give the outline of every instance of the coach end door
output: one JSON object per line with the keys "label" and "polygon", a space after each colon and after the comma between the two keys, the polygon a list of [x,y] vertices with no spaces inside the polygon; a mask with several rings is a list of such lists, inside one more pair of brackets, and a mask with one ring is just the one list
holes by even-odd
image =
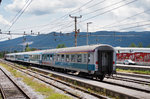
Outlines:
{"label": "coach end door", "polygon": [[104,51],[98,50],[98,70],[102,72],[101,73],[107,74],[111,74],[112,73],[113,63],[113,51]]}

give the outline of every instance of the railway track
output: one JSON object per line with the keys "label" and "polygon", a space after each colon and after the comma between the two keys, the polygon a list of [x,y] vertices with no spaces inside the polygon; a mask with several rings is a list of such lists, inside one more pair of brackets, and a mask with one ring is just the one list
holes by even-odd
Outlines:
{"label": "railway track", "polygon": [[31,99],[17,84],[4,70],[0,68],[0,88],[1,94],[3,99]]}
{"label": "railway track", "polygon": [[[141,89],[132,87],[130,86],[126,86],[122,85],[109,82],[105,82],[105,81],[102,83],[112,84],[110,85],[115,85],[128,88],[131,89],[144,92],[149,93],[150,91],[148,90]],[[46,77],[46,78],[48,77],[43,74],[39,74]],[[60,81],[58,82],[63,82],[65,84],[67,82]],[[77,89],[79,88],[76,88],[72,86],[73,88]],[[103,99],[107,98],[105,97],[103,97]],[[102,96],[98,96],[100,98]],[[34,71],[29,70],[32,72]],[[78,97],[81,98],[83,97]],[[36,71],[35,73],[37,73]],[[97,96],[97,94],[95,95]],[[52,77],[52,79],[53,79],[53,78]],[[118,80],[119,80],[119,79],[118,78]],[[87,91],[87,90],[86,89],[86,91]],[[95,93],[94,92],[94,94],[95,94]]]}
{"label": "railway track", "polygon": [[[59,89],[72,96],[76,98],[83,99],[83,98],[86,99],[85,97],[87,95],[84,94],[88,94],[92,97],[96,99],[96,98],[99,99],[109,99],[108,97],[98,94],[97,94],[93,92],[91,92],[83,88],[75,86],[75,85],[68,83],[65,82],[55,78],[49,76],[44,74],[40,73],[30,70],[22,70],[24,69],[19,66],[16,67],[15,65],[14,67],[12,63],[8,63],[6,64],[20,71],[21,72],[22,72],[35,78],[41,81],[54,87]],[[91,97],[86,98],[88,99]],[[72,88],[73,90],[73,91],[71,90]],[[84,95],[85,95],[85,96],[83,96]]]}
{"label": "railway track", "polygon": [[[126,88],[137,91],[145,92],[146,93],[150,93],[150,90],[149,90],[142,88],[138,88],[131,86],[126,85],[117,83],[105,81],[101,82],[103,83],[110,84],[116,86],[118,86]],[[97,81],[99,82],[99,80],[94,80]],[[91,79],[90,77],[89,79]],[[57,77],[57,76],[56,75],[56,77]],[[84,76],[84,78],[85,78],[85,77]]]}
{"label": "railway track", "polygon": [[137,87],[130,85],[129,85],[125,83],[124,84],[118,83],[107,81],[104,80],[103,82],[109,84],[117,86],[125,87],[126,88],[138,91],[141,91],[146,93],[150,93],[150,89],[146,89],[145,87],[145,89],[141,87]]}
{"label": "railway track", "polygon": [[129,73],[121,72],[117,72],[117,75],[125,76],[130,77],[140,78],[145,79],[150,79],[150,75],[141,74]]}
{"label": "railway track", "polygon": [[112,79],[125,81],[130,82],[136,83],[139,84],[150,85],[150,81],[139,80],[137,79],[127,77],[121,76],[123,77],[119,76],[115,76],[113,77],[112,78]]}
{"label": "railway track", "polygon": [[[117,86],[119,86],[131,89],[144,92],[149,93],[150,93],[150,88],[145,88],[143,87],[139,88],[141,87],[137,87],[127,84],[126,83],[126,81],[128,84],[128,82],[137,84],[141,84],[141,86],[142,86],[146,85],[150,87],[149,84],[150,86],[150,82],[148,81],[138,80],[124,77],[112,76],[114,77],[108,78],[114,80],[115,80],[115,82],[110,80],[104,79],[103,82],[109,84]],[[121,81],[124,81],[125,83],[118,83],[118,81],[116,84],[116,80]],[[99,81],[100,80],[94,79],[91,80]],[[87,77],[86,77],[88,79],[92,79]]]}

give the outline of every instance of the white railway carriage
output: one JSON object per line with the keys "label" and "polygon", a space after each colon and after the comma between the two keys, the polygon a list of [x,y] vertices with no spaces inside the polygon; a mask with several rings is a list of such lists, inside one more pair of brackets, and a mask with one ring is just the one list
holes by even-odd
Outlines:
{"label": "white railway carriage", "polygon": [[15,53],[7,54],[5,55],[5,59],[13,61],[27,62],[31,63],[40,64],[41,62],[42,52],[45,50],[39,50],[41,51],[37,51],[23,52]]}
{"label": "white railway carriage", "polygon": [[[92,45],[75,47],[63,48],[57,49],[53,49],[40,51],[36,51],[20,53],[15,56],[17,61],[18,59],[25,62],[34,63],[48,66],[66,71],[66,70],[73,71],[77,71],[81,73],[88,74],[95,76],[103,80],[104,76],[106,75],[110,75],[116,72],[116,66],[115,68],[116,58],[116,54],[114,48],[109,45],[106,45],[103,44],[99,45]],[[19,58],[17,58],[19,54],[20,54]]]}
{"label": "white railway carriage", "polygon": [[15,55],[16,54],[13,53],[5,55],[5,59],[13,61],[15,61]]}

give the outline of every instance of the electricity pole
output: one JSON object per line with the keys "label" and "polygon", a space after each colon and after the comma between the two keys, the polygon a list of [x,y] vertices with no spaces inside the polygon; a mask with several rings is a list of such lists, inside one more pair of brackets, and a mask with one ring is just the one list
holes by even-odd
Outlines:
{"label": "electricity pole", "polygon": [[78,35],[77,26],[77,18],[82,18],[81,14],[79,17],[75,16],[68,15],[72,18],[74,18],[75,22],[75,48],[77,45],[77,33]]}
{"label": "electricity pole", "polygon": [[87,25],[87,42],[86,42],[88,46],[88,28],[89,24],[92,24],[92,22],[88,22]]}

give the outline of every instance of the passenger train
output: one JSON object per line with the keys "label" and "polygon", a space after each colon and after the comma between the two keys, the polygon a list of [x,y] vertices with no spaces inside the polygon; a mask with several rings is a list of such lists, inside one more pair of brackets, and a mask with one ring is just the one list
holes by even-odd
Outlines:
{"label": "passenger train", "polygon": [[116,72],[116,65],[115,67],[116,61],[116,54],[115,50],[112,46],[103,44],[99,45],[91,45],[74,47],[64,48],[54,49],[35,51],[27,52],[13,53],[7,54],[5,55],[5,59],[11,61],[27,63],[33,64],[37,64],[41,66],[49,66],[50,68],[59,69],[66,71],[76,71],[82,74],[87,74],[100,79],[102,81],[105,76],[106,75],[110,76],[114,73]]}

